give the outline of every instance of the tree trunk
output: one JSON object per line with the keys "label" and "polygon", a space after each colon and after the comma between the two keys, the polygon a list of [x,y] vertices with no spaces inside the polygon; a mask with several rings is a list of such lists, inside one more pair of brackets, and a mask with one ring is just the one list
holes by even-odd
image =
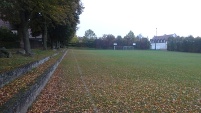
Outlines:
{"label": "tree trunk", "polygon": [[47,25],[45,21],[44,27],[43,34],[42,32],[43,44],[43,49],[46,50],[47,50]]}
{"label": "tree trunk", "polygon": [[56,49],[60,49],[60,41],[56,41]]}
{"label": "tree trunk", "polygon": [[21,24],[20,22],[19,28],[20,30],[18,31],[23,32],[19,34],[21,34],[23,38],[22,37],[24,44],[24,49],[26,54],[30,55],[31,53],[31,49],[30,45],[29,36],[28,27],[29,29],[28,23],[28,19],[29,21],[28,15],[25,14],[25,12],[21,12],[20,16]]}
{"label": "tree trunk", "polygon": [[50,37],[51,47],[52,51],[54,48],[54,42],[52,38],[53,37]]}
{"label": "tree trunk", "polygon": [[58,41],[56,41],[56,49],[58,49]]}
{"label": "tree trunk", "polygon": [[23,26],[22,30],[23,28],[23,35],[24,47],[26,54],[31,54],[31,50],[29,38],[28,25],[24,25],[26,26]]}
{"label": "tree trunk", "polygon": [[19,31],[17,31],[18,33],[19,38],[20,36],[20,48],[24,49],[24,44],[22,32],[22,28],[19,27],[17,30]]}

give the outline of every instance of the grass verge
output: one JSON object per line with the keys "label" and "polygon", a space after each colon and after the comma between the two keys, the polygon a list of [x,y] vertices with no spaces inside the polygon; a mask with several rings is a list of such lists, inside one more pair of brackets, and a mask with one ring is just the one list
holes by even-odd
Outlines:
{"label": "grass verge", "polygon": [[32,51],[36,54],[32,57],[25,56],[17,54],[16,53],[17,50],[7,50],[10,51],[12,53],[12,57],[10,58],[0,58],[0,73],[2,73],[6,71],[11,70],[17,67],[27,64],[31,62],[36,61],[48,56],[52,55],[57,52],[59,51],[47,50],[45,50],[45,51],[41,49],[33,49]]}

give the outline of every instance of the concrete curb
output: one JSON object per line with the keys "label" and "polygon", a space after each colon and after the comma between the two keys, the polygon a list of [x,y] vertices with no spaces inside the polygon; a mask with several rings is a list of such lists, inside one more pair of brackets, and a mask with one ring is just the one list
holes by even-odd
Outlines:
{"label": "concrete curb", "polygon": [[63,59],[66,54],[67,54],[67,50],[66,50],[60,59],[55,62],[57,63],[55,63],[49,68],[38,78],[37,79],[35,83],[28,88],[30,89],[24,90],[26,89],[19,90],[21,91],[17,94],[3,105],[4,106],[0,106],[0,111],[4,113],[26,113],[29,107],[33,103],[36,98],[40,93],[45,86],[48,81],[60,63]]}
{"label": "concrete curb", "polygon": [[1,74],[0,75],[0,88],[1,88],[12,81],[19,77],[25,73],[42,64],[49,60],[50,58],[55,56],[59,53],[56,53],[51,56],[46,57],[40,60],[36,61],[30,63],[19,67],[13,70],[6,72],[5,72]]}

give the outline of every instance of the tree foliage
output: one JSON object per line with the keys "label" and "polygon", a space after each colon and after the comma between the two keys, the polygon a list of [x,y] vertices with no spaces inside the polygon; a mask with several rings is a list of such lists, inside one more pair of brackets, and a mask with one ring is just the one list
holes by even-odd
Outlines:
{"label": "tree foliage", "polygon": [[128,31],[130,32],[123,38],[134,39],[135,37],[135,36],[133,32],[132,31]]}
{"label": "tree foliage", "polygon": [[18,48],[19,46],[19,37],[10,30],[4,27],[0,27],[0,49],[1,47],[10,48],[15,48],[13,47]]}
{"label": "tree foliage", "polygon": [[[50,29],[57,27],[69,27],[71,28],[66,28],[66,30],[62,32],[68,32],[69,34],[69,31],[65,31],[70,29],[70,34],[64,36],[70,36],[72,37],[75,32],[77,23],[79,23],[79,16],[82,12],[83,7],[80,1],[81,0],[30,0],[24,1],[26,0],[0,0],[0,18],[11,23],[16,25],[18,29],[18,33],[20,37],[22,37],[24,44],[24,48],[26,52],[27,53],[31,53],[31,51],[29,39],[28,30],[31,25],[32,32],[33,30],[33,35],[37,35],[41,33],[43,34],[44,40],[45,42],[46,40],[49,27],[51,27]],[[68,40],[69,37],[64,37]],[[68,34],[66,33],[61,33],[64,34]],[[59,37],[54,37],[57,38]]]}
{"label": "tree foliage", "polygon": [[146,38],[141,38],[140,40],[136,41],[136,49],[144,49],[142,50],[150,49],[150,43],[148,39]]}
{"label": "tree foliage", "polygon": [[19,41],[19,39],[16,34],[15,34],[10,30],[4,27],[0,27],[0,41],[4,41],[9,42],[9,41],[14,42]]}
{"label": "tree foliage", "polygon": [[73,35],[75,36],[71,39],[70,43],[78,43],[79,41],[78,37],[76,36],[78,35]]}
{"label": "tree foliage", "polygon": [[96,34],[95,36],[94,30],[93,32],[90,28],[89,30],[85,31],[85,37],[89,39],[96,39]]}
{"label": "tree foliage", "polygon": [[111,34],[104,34],[102,38],[102,45],[103,49],[108,49],[113,48],[113,44],[115,40],[115,36]]}
{"label": "tree foliage", "polygon": [[129,46],[133,45],[133,42],[136,42],[137,40],[133,32],[132,31],[128,31],[130,32],[124,37],[126,45]]}
{"label": "tree foliage", "polygon": [[170,51],[176,51],[187,52],[191,52],[200,53],[201,51],[201,39],[200,37],[194,38],[193,36],[190,36],[186,37],[178,37],[174,38],[172,37],[168,39],[167,49]]}
{"label": "tree foliage", "polygon": [[[85,36],[80,38],[81,42],[75,44],[75,43],[72,45],[77,45],[79,47],[85,47],[101,49],[113,49],[114,47],[113,43],[117,43],[117,49],[119,48],[123,49],[123,46],[133,46],[133,43],[136,43],[135,47],[133,48],[138,49],[149,49],[150,47],[150,43],[147,38],[143,38],[141,35],[141,38],[136,38],[133,32],[131,30],[123,39],[122,36],[118,35],[115,39],[115,36],[111,34],[104,34],[103,36],[96,39],[91,38],[87,38],[86,35]],[[90,31],[93,31],[91,30],[90,29],[85,32],[85,34],[89,34],[88,33],[89,31],[94,34],[96,33]]]}
{"label": "tree foliage", "polygon": [[[63,45],[67,45],[74,36],[77,29],[77,25],[79,22],[79,16],[82,12],[83,8],[82,3],[81,4],[80,0],[69,0],[71,1],[66,0],[66,5],[64,6],[68,9],[65,10],[67,10],[66,17],[63,22],[65,23],[60,24],[56,22],[53,23],[53,27],[52,25],[49,29],[50,38],[52,43],[53,44],[58,41],[62,43]],[[58,46],[57,48],[59,48]]]}

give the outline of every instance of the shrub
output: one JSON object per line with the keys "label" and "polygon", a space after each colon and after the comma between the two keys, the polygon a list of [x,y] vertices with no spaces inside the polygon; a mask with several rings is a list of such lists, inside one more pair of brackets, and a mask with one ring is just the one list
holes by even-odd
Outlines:
{"label": "shrub", "polygon": [[0,27],[0,47],[12,48],[16,48],[19,47],[19,36],[18,38],[17,34],[15,34],[10,30],[4,27]]}

